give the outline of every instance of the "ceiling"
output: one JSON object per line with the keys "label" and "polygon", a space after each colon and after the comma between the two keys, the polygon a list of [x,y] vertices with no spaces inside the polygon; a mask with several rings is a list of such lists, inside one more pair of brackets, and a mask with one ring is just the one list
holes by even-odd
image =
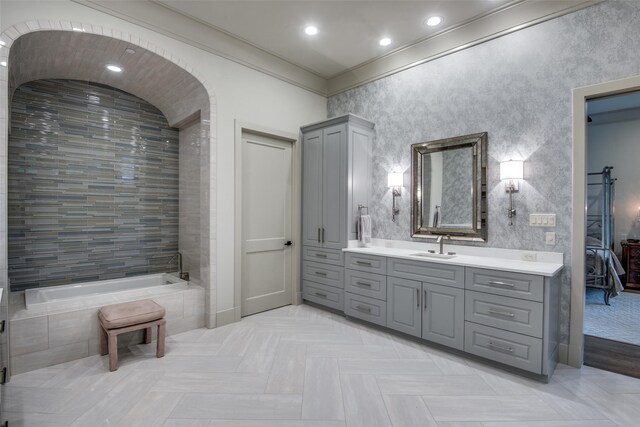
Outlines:
{"label": "ceiling", "polygon": [[[358,0],[345,1],[333,0],[239,0],[231,1],[209,0],[147,0],[125,1],[103,0],[71,0],[157,32],[324,96],[329,96],[487,41],[598,3],[604,0],[461,0],[415,1],[392,0],[380,1]],[[444,20],[440,26],[429,28],[423,22],[432,15],[440,15]],[[318,27],[319,33],[313,38],[304,34],[304,27],[311,24]],[[378,46],[381,37],[391,37],[392,43],[386,47]]]}
{"label": "ceiling", "polygon": [[640,120],[640,91],[637,91],[628,93],[593,99],[587,102],[587,113],[592,120],[588,125],[595,125],[611,123],[623,121],[636,120]]}
{"label": "ceiling", "polygon": [[[413,44],[444,30],[454,28],[518,1],[508,0],[391,1],[215,1],[157,0],[156,2],[188,17],[213,27],[271,53],[285,60],[315,73],[327,79],[403,47]],[[440,16],[444,20],[438,27],[428,27],[424,23],[429,16]],[[320,31],[314,36],[305,35],[304,28],[308,25],[315,25]],[[381,47],[377,42],[383,37],[388,37],[393,40],[389,46]]]}
{"label": "ceiling", "polygon": [[[90,81],[105,84],[138,96],[160,109],[172,126],[194,115],[198,109],[208,108],[208,95],[203,85],[194,77],[185,70],[164,58],[139,46],[133,46],[128,42],[104,36],[80,32],[58,31],[42,31],[29,33],[18,38],[11,48],[9,63],[9,77],[10,97],[18,86],[29,81],[41,79],[69,79]],[[123,69],[122,73],[114,73],[106,69],[106,64],[116,64]],[[125,53],[126,48],[133,48],[134,53]]]}

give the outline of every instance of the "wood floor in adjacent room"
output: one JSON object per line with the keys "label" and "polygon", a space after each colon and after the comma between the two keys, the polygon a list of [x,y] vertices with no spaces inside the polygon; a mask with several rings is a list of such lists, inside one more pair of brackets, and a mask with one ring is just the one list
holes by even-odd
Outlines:
{"label": "wood floor in adjacent room", "polygon": [[401,338],[308,306],[290,306],[246,318],[238,323],[210,330],[200,329],[167,338],[167,356],[156,360],[154,344],[137,346],[121,357],[119,370],[110,374],[107,368],[107,357],[96,356],[14,376],[6,386],[2,410],[11,426],[108,426],[263,427],[421,426],[508,427],[525,426],[592,427],[637,426],[640,419],[640,380],[586,367],[581,370],[560,366],[550,384],[543,384]]}

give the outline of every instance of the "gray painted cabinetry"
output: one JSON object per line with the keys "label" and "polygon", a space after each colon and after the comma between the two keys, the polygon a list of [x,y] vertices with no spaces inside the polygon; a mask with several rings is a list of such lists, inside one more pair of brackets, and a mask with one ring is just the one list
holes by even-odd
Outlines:
{"label": "gray painted cabinetry", "polygon": [[[368,206],[371,171],[371,158],[373,123],[353,115],[346,115],[300,128],[303,134],[302,189],[302,283],[303,299],[342,311],[345,311],[344,278],[344,259],[341,249],[346,248],[348,240],[357,238],[358,205]],[[376,312],[377,308],[363,301],[358,304],[349,299],[349,304],[353,303],[356,310]],[[366,319],[375,322],[375,315]]]}
{"label": "gray painted cabinetry", "polygon": [[559,288],[557,278],[448,264],[373,255],[346,251],[345,256],[345,314],[436,343],[540,375],[547,380],[552,375],[558,356],[558,318]]}

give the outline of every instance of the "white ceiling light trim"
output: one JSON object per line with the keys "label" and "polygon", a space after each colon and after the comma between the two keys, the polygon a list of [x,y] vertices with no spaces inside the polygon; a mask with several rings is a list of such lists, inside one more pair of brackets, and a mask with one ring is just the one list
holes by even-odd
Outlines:
{"label": "white ceiling light trim", "polygon": [[392,41],[390,38],[386,37],[382,38],[381,38],[378,43],[379,45],[385,47],[383,46],[388,46],[390,45]]}
{"label": "white ceiling light trim", "polygon": [[318,29],[316,26],[310,25],[305,28],[305,34],[312,36],[317,35],[318,33]]}
{"label": "white ceiling light trim", "polygon": [[123,71],[124,70],[120,67],[116,65],[111,64],[107,64],[106,67],[108,70],[114,72],[119,73]]}

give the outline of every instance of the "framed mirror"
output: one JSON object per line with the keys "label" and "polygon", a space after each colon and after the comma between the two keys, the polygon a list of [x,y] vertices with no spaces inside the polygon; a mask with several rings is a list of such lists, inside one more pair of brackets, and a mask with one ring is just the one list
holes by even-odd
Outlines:
{"label": "framed mirror", "polygon": [[441,235],[449,235],[453,239],[462,240],[487,241],[486,170],[487,164],[487,132],[414,144],[411,146],[412,156],[412,237],[425,238],[436,238]]}

